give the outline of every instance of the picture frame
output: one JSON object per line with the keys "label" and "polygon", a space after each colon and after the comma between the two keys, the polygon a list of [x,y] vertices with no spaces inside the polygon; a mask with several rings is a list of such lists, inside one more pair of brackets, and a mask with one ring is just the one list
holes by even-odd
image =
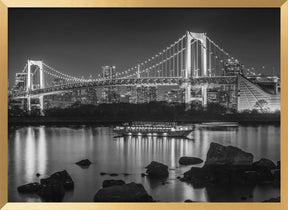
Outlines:
{"label": "picture frame", "polygon": [[[96,0],[27,0],[0,0],[0,87],[0,160],[0,208],[4,210],[21,210],[25,209],[29,210],[68,209],[83,209],[87,210],[98,209],[110,210],[121,209],[136,209],[140,210],[149,209],[179,209],[183,210],[188,209],[201,209],[205,210],[220,209],[251,209],[255,210],[276,209],[288,209],[288,154],[288,143],[286,139],[288,136],[288,131],[286,128],[288,124],[287,113],[288,115],[288,96],[286,93],[288,90],[288,0],[201,0],[168,0],[164,1],[158,0],[149,0],[145,1],[139,0],[124,0],[112,1],[104,0],[100,1]],[[69,7],[75,8],[79,7],[83,8],[94,7],[102,8],[107,7],[117,7],[124,8],[129,7],[133,8],[140,7],[150,8],[154,7],[169,8],[195,7],[232,8],[236,7],[249,8],[271,8],[280,8],[281,12],[281,87],[283,90],[281,93],[281,183],[281,203],[12,203],[8,202],[8,112],[8,92],[7,94],[8,81],[8,9],[16,7],[56,7],[60,8]]]}

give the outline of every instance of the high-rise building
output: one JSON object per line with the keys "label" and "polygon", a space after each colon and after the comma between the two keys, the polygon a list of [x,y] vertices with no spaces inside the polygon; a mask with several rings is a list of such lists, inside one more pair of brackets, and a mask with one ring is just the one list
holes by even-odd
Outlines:
{"label": "high-rise building", "polygon": [[[120,95],[117,87],[113,87],[109,86],[111,87],[104,87],[102,88],[101,97],[101,102],[104,103],[119,103],[120,101]],[[112,79],[116,77],[116,67],[114,66],[102,66],[102,78],[108,79]]]}
{"label": "high-rise building", "polygon": [[138,86],[140,87],[136,87],[136,91],[137,103],[148,103],[152,101],[156,101],[157,99],[157,90],[158,90],[157,86]]}
{"label": "high-rise building", "polygon": [[102,66],[102,78],[115,78],[116,74],[116,67],[114,66]]}
{"label": "high-rise building", "polygon": [[16,73],[15,82],[15,90],[24,90],[26,89],[27,75],[26,73]]}
{"label": "high-rise building", "polygon": [[243,75],[243,71],[244,67],[242,63],[241,65],[237,59],[233,60],[232,59],[228,59],[226,63],[224,63],[224,76],[232,76],[240,74]]}

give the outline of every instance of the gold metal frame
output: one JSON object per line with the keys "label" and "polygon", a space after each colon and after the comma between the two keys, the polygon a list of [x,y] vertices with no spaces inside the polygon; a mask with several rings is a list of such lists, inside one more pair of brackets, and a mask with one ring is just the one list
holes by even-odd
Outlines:
{"label": "gold metal frame", "polygon": [[[256,210],[281,209],[288,209],[288,143],[287,139],[288,135],[288,131],[287,127],[288,123],[288,96],[286,92],[288,93],[288,0],[164,0],[75,0],[0,0],[0,208],[4,210],[37,210],[41,209],[46,210],[50,209],[55,210],[67,209],[76,210],[83,209],[88,210],[97,209],[101,210],[130,209],[146,210],[147,209],[174,209],[178,208],[182,210],[191,209],[215,210],[213,209],[229,210],[252,209]],[[8,203],[8,113],[8,54],[8,8],[15,7],[227,7],[262,7],[281,8],[281,103],[281,203],[140,203],[46,203]]]}

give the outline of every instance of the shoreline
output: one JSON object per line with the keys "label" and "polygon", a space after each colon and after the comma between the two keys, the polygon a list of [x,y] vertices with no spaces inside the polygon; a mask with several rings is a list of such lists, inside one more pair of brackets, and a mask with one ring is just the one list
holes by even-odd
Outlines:
{"label": "shoreline", "polygon": [[280,125],[280,117],[270,116],[261,116],[249,117],[249,118],[242,116],[241,117],[232,115],[234,116],[228,116],[208,117],[210,118],[204,117],[199,117],[192,119],[134,119],[130,118],[122,119],[116,119],[118,120],[108,118],[104,119],[95,119],[95,117],[85,117],[81,118],[77,117],[38,117],[40,116],[34,117],[31,116],[27,117],[8,117],[8,126],[19,126],[24,125],[22,126],[33,125],[69,125],[112,125],[121,124],[125,122],[138,121],[145,121],[166,122],[189,123],[216,122],[237,122],[240,124],[250,125],[267,124],[276,125]]}

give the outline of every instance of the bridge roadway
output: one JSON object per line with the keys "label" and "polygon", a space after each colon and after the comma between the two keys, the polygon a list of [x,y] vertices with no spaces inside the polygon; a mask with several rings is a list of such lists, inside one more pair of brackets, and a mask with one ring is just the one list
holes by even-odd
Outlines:
{"label": "bridge roadway", "polygon": [[237,76],[212,76],[210,77],[195,77],[190,79],[186,79],[178,77],[161,77],[155,78],[157,77],[145,78],[123,78],[96,80],[84,82],[74,83],[67,84],[39,89],[32,90],[29,92],[23,92],[13,95],[13,99],[25,98],[29,95],[31,97],[37,97],[45,95],[51,95],[63,92],[71,91],[76,89],[80,89],[92,87],[118,86],[138,86],[136,85],[143,86],[173,86],[177,85],[181,86],[183,84],[191,84],[191,86],[202,86],[206,84],[222,84],[220,85],[229,84],[236,84],[237,80]]}

